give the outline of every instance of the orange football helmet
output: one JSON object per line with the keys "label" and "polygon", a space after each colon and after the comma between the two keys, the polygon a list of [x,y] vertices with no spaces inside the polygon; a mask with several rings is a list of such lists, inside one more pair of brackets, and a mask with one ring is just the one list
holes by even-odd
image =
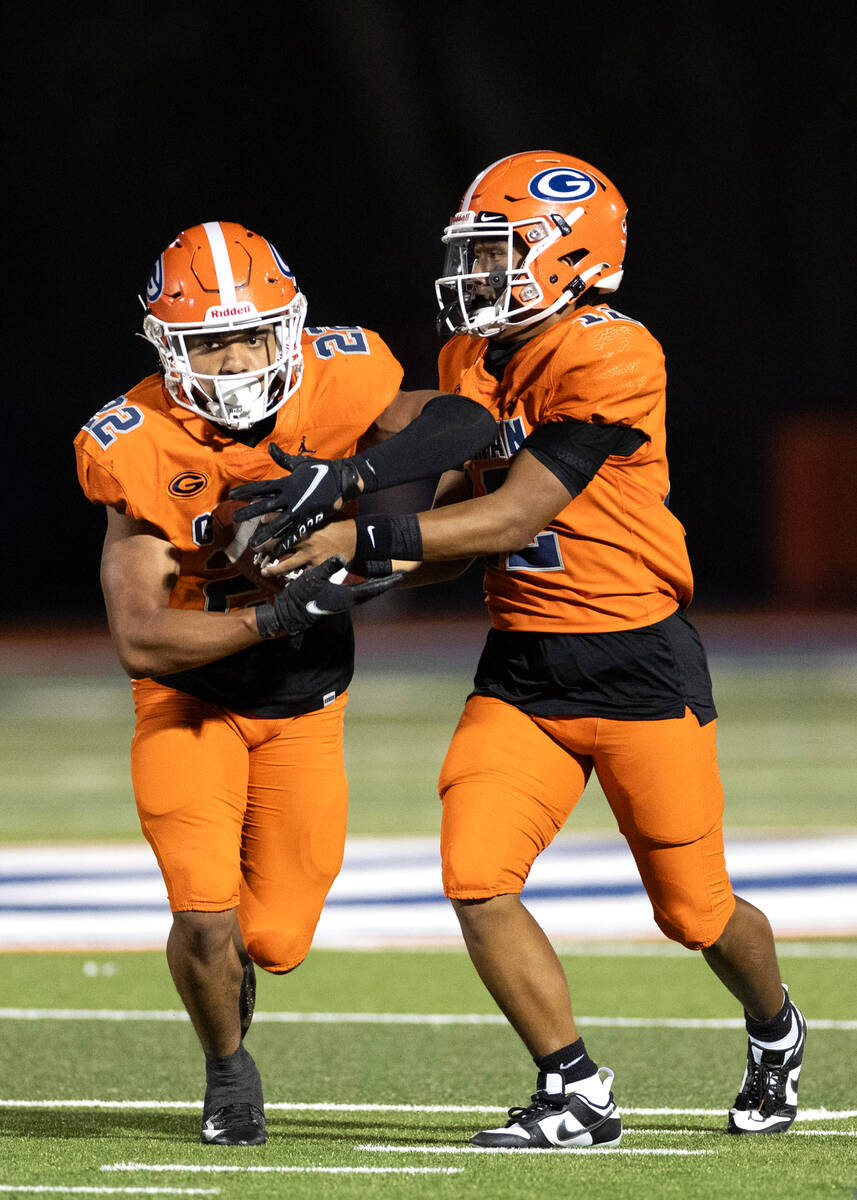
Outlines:
{"label": "orange football helmet", "polygon": [[[439,307],[438,328],[441,333],[464,333],[490,337],[509,327],[523,328],[544,319],[592,288],[603,293],[615,291],[621,282],[626,242],[626,206],[617,188],[596,168],[575,157],[549,151],[515,153],[492,164],[472,181],[442,238],[448,250],[442,276],[435,281]],[[500,239],[486,271],[475,247],[493,239]]]}
{"label": "orange football helmet", "polygon": [[[307,305],[286,262],[270,242],[239,224],[228,222],[207,222],[182,231],[158,259],[150,275],[143,304],[148,313],[143,322],[143,336],[155,346],[163,367],[166,386],[176,403],[215,422],[236,429],[245,429],[278,410],[299,386],[303,368],[301,337]],[[276,352],[270,364],[258,370],[208,377],[193,371],[186,341],[191,336],[256,328],[274,331]],[[199,382],[210,379],[215,396],[211,398]]]}

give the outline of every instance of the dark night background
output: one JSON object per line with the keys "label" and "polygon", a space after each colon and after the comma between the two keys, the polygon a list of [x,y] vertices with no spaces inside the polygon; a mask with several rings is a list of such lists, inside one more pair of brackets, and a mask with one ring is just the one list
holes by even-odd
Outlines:
{"label": "dark night background", "polygon": [[[279,245],[309,299],[309,324],[359,324],[379,330],[404,364],[406,388],[435,385],[434,280],[441,264],[440,231],[472,177],[495,159],[518,150],[555,148],[593,162],[613,179],[629,204],[629,251],[616,307],[647,324],[667,352],[672,508],[687,527],[699,605],[852,607],[857,596],[852,309],[844,172],[853,157],[853,111],[848,104],[854,32],[850,6],[816,6],[785,19],[779,5],[696,3],[432,4],[367,0],[363,3],[74,7],[50,15],[38,4],[7,25],[5,196],[6,338],[4,371],[6,564],[2,606],[8,624],[40,626],[73,618],[102,620],[97,566],[105,517],[82,496],[76,480],[71,440],[90,414],[154,368],[150,348],[134,336],[142,316],[137,296],[158,253],[183,227],[209,219],[241,220]],[[469,575],[452,594],[409,593],[403,606],[480,605],[478,578]]]}

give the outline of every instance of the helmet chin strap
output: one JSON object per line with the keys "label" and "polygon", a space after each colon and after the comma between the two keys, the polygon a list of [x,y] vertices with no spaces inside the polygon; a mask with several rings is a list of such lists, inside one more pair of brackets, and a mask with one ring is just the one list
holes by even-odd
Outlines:
{"label": "helmet chin strap", "polygon": [[496,305],[489,305],[473,311],[470,316],[471,323],[477,328],[481,329],[486,326],[497,324],[498,312]]}
{"label": "helmet chin strap", "polygon": [[226,411],[234,428],[246,429],[259,418],[252,415],[256,404],[263,394],[264,386],[260,379],[239,379],[231,383],[228,375],[214,378],[214,388],[218,400]]}

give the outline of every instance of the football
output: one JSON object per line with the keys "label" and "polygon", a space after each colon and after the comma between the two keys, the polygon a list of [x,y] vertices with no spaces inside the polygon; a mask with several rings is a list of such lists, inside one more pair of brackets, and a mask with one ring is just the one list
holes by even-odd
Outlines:
{"label": "football", "polygon": [[228,560],[235,565],[243,576],[258,587],[269,597],[282,589],[286,584],[285,577],[266,577],[261,574],[261,564],[257,561],[258,551],[249,546],[249,541],[261,518],[255,518],[244,522],[236,523],[233,518],[234,512],[247,503],[236,500],[225,500],[217,504],[211,513],[212,527],[212,549],[221,549]]}

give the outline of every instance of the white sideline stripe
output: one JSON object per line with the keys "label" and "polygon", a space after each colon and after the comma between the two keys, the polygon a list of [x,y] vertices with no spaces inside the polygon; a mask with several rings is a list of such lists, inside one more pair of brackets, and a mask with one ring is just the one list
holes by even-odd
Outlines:
{"label": "white sideline stripe", "polygon": [[99,1186],[95,1187],[54,1185],[0,1185],[0,1192],[9,1193],[31,1193],[107,1195],[220,1195],[222,1191],[218,1188],[211,1189],[158,1187],[115,1187]]}
{"label": "white sideline stripe", "polygon": [[448,1145],[411,1145],[407,1146],[363,1144],[354,1146],[355,1151],[387,1153],[465,1154],[486,1155],[506,1154],[515,1155],[537,1155],[548,1160],[555,1154],[580,1154],[588,1156],[599,1154],[619,1155],[682,1156],[714,1155],[715,1151],[678,1148],[625,1148],[620,1146],[612,1147],[553,1147],[550,1153],[546,1155],[544,1148],[508,1147],[487,1147]]}
{"label": "white sideline stripe", "polygon": [[[360,1113],[367,1112],[436,1114],[498,1114],[507,1112],[507,1107],[482,1105],[419,1105],[411,1104],[275,1102],[265,1101],[266,1112],[329,1112]],[[0,1108],[140,1110],[164,1109],[187,1110],[202,1110],[203,1101],[70,1099],[0,1099]],[[726,1108],[657,1108],[621,1106],[623,1115],[654,1116],[723,1116]],[[810,1122],[818,1120],[848,1120],[857,1118],[857,1109],[843,1110],[830,1110],[820,1108],[800,1110],[796,1118],[796,1122]]]}
{"label": "white sideline stripe", "polygon": [[[499,1014],[463,1014],[335,1012],[267,1012],[256,1010],[253,1023],[326,1023],[450,1025],[507,1025],[506,1018]],[[119,1021],[134,1020],[160,1022],[189,1021],[188,1014],[182,1010],[45,1009],[39,1008],[0,1008],[0,1020],[88,1020]],[[667,1018],[580,1016],[576,1018],[579,1025],[608,1028],[744,1029],[743,1018]],[[857,1020],[824,1020],[808,1020],[808,1027],[813,1030],[857,1030]]]}
{"label": "white sideline stripe", "polygon": [[131,1163],[104,1164],[99,1169],[104,1172],[171,1172],[194,1173],[253,1173],[266,1174],[293,1173],[330,1174],[407,1174],[411,1175],[440,1174],[450,1175],[462,1173],[462,1169],[453,1167],[387,1167],[353,1166],[329,1167],[319,1166],[257,1165],[244,1166],[228,1164],[149,1164]]}

